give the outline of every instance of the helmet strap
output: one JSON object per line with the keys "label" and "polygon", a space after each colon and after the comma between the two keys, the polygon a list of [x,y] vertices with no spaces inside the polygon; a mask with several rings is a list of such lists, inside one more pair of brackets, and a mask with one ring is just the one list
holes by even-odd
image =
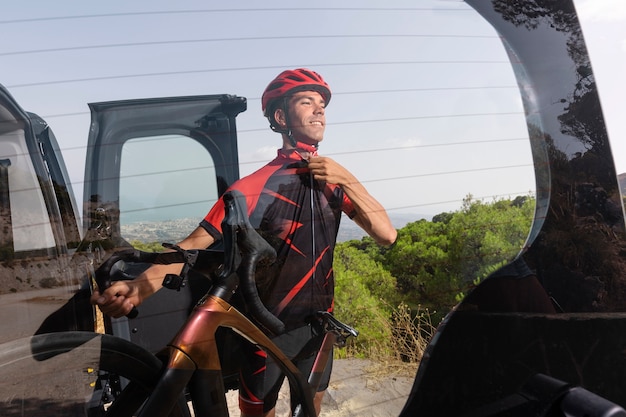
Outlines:
{"label": "helmet strap", "polygon": [[288,137],[290,143],[292,147],[296,148],[297,146],[297,142],[295,138],[293,136],[291,129],[287,129],[287,131],[286,133]]}
{"label": "helmet strap", "polygon": [[282,99],[282,108],[284,115],[286,127],[281,133],[283,133],[287,135],[290,145],[295,148],[297,147],[297,142],[293,135],[290,125],[288,110],[288,104],[289,96],[283,96]]}

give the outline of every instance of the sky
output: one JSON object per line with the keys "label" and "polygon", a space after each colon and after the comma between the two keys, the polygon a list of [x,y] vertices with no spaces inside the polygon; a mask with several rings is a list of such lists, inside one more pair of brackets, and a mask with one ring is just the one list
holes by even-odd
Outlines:
{"label": "sky", "polygon": [[[508,59],[496,32],[466,4],[455,0],[353,1],[321,1],[310,7],[284,1],[240,1],[214,6],[199,0],[164,1],[154,0],[91,2],[28,0],[4,4],[0,24],[0,84],[4,85],[25,110],[39,114],[48,122],[59,141],[78,202],[82,201],[85,155],[90,122],[88,103],[127,99],[228,93],[248,98],[248,110],[237,117],[241,175],[249,174],[274,156],[281,138],[269,130],[260,108],[260,96],[267,83],[285,68],[307,67],[319,71],[330,84],[334,94],[327,110],[327,130],[319,151],[348,167],[392,215],[428,216],[460,208],[467,194],[484,201],[533,194],[535,186],[530,150],[521,100]],[[594,70],[618,172],[626,172],[626,122],[620,107],[626,92],[626,2],[622,0],[575,0]]]}

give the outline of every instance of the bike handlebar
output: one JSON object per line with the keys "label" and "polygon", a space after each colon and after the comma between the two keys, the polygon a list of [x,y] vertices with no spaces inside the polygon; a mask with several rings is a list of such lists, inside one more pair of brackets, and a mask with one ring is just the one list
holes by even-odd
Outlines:
{"label": "bike handlebar", "polygon": [[[98,287],[98,291],[102,292],[111,286],[112,282],[112,269],[119,261],[156,264],[167,264],[183,262],[184,260],[181,253],[173,252],[158,253],[146,252],[134,249],[126,249],[113,253],[106,261],[105,260],[95,272],[95,281]],[[135,306],[127,316],[129,318],[134,318],[139,314]]]}
{"label": "bike handlebar", "polygon": [[[127,249],[113,253],[95,272],[95,280],[100,292],[111,286],[111,272],[115,264],[121,261],[157,264],[185,263],[180,278],[185,279],[185,274],[199,263],[207,264],[207,260],[214,262],[218,256],[224,267],[209,292],[228,300],[236,288],[240,288],[251,316],[260,324],[274,334],[284,333],[284,323],[270,312],[260,300],[255,280],[256,267],[263,259],[273,263],[276,257],[276,252],[256,231],[251,225],[248,220],[245,198],[240,192],[233,190],[224,194],[225,216],[222,225],[222,230],[224,247],[223,251],[209,250],[184,250],[175,246],[173,252],[152,253],[133,249]],[[134,307],[128,317],[133,319],[138,313]],[[233,276],[237,282],[233,283]]]}
{"label": "bike handlebar", "polygon": [[223,234],[226,230],[237,230],[237,244],[243,256],[236,273],[240,279],[241,292],[253,318],[268,330],[276,335],[284,333],[285,329],[284,323],[267,309],[260,299],[255,281],[256,267],[260,261],[265,260],[272,263],[276,258],[276,253],[273,247],[259,235],[249,222],[245,197],[239,192],[234,190],[225,194],[223,199],[225,203],[227,215],[222,223]]}

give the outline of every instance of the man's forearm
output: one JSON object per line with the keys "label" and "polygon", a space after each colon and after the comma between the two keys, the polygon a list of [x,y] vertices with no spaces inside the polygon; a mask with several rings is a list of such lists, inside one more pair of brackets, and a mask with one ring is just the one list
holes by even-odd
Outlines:
{"label": "man's forearm", "polygon": [[395,242],[397,231],[393,226],[384,208],[365,188],[359,181],[355,179],[341,186],[344,191],[354,206],[357,213],[353,220],[361,227],[380,245],[390,245]]}

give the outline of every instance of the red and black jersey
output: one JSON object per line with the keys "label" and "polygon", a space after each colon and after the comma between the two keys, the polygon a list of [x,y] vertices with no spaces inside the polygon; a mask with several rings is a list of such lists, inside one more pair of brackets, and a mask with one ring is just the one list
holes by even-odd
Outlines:
{"label": "red and black jersey", "polygon": [[[332,311],[334,293],[333,254],[342,211],[352,218],[355,214],[353,205],[340,187],[313,179],[305,163],[296,150],[279,150],[278,156],[264,167],[234,183],[230,188],[238,190],[245,196],[251,225],[275,248],[278,256],[275,263],[269,267],[257,270],[257,285],[261,299],[269,310],[284,322],[287,330],[303,326],[307,317],[319,310]],[[221,198],[200,224],[217,240],[221,239],[221,225],[224,215],[224,205]]]}

